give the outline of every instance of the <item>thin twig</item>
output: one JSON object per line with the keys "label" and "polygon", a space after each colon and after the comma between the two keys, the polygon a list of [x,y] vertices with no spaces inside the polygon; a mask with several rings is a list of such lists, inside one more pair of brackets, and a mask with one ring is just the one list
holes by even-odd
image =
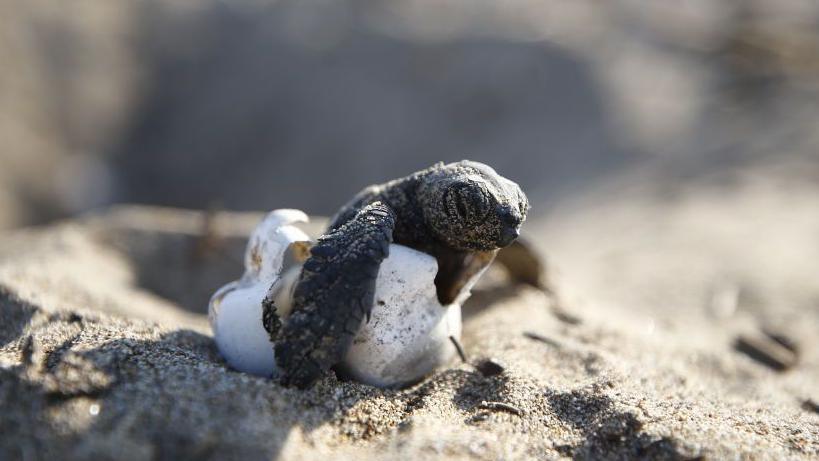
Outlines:
{"label": "thin twig", "polygon": [[792,350],[784,346],[782,343],[764,335],[741,335],[734,341],[734,349],[739,352],[743,353],[756,361],[778,372],[782,372],[792,368],[798,363],[798,355]]}
{"label": "thin twig", "polygon": [[525,415],[523,410],[513,405],[507,403],[491,401],[482,401],[478,408],[486,410],[499,411],[503,411],[520,416]]}
{"label": "thin twig", "polygon": [[468,363],[468,359],[465,353],[463,348],[458,339],[453,336],[449,336],[450,341],[451,341],[456,349],[457,352],[463,362],[464,363]]}
{"label": "thin twig", "polygon": [[541,342],[542,342],[556,348],[560,348],[560,344],[554,340],[553,340],[542,335],[537,333],[527,331],[523,333],[526,338]]}

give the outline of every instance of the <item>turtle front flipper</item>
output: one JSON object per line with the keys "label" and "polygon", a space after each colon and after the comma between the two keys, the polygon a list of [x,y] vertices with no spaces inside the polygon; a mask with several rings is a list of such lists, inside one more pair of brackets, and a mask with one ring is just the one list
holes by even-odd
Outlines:
{"label": "turtle front flipper", "polygon": [[545,267],[539,256],[530,243],[523,238],[519,237],[515,242],[499,251],[495,260],[506,269],[512,282],[529,285],[544,290],[548,290]]}
{"label": "turtle front flipper", "polygon": [[391,209],[379,201],[360,210],[349,222],[321,237],[311,251],[311,256],[305,263],[293,295],[293,310],[280,331],[275,347],[275,354],[282,384],[304,388],[309,386],[330,368],[340,362],[365,318],[369,317],[373,305],[376,280],[381,263],[388,255],[396,218]]}
{"label": "turtle front flipper", "polygon": [[441,249],[435,253],[438,264],[438,272],[435,279],[436,290],[439,301],[444,306],[454,303],[461,304],[469,295],[469,291],[483,272],[493,262],[498,250],[486,251],[462,252]]}

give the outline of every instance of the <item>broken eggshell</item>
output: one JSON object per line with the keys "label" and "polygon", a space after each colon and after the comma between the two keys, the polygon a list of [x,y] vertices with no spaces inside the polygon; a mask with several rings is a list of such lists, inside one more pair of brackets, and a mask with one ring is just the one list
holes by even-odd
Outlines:
{"label": "broken eggshell", "polygon": [[[394,387],[416,382],[436,368],[451,360],[456,351],[449,337],[461,338],[461,305],[469,295],[469,291],[483,271],[476,273],[463,288],[454,303],[443,307],[438,300],[434,281],[438,268],[436,258],[401,245],[391,244],[389,255],[380,266],[370,320],[362,325],[338,368],[342,373],[358,381],[381,387]],[[213,297],[210,308],[210,318],[219,350],[231,366],[241,371],[262,376],[275,375],[275,359],[273,347],[262,325],[262,301],[268,293],[274,298],[277,312],[285,323],[291,307],[291,295],[301,269],[301,265],[293,265],[282,274],[286,252],[292,247],[303,248],[305,235],[286,228],[293,228],[292,223],[307,221],[302,212],[295,220],[294,210],[278,210],[271,213],[252,235],[248,247],[245,277],[222,288]]]}
{"label": "broken eggshell", "polygon": [[374,304],[369,322],[363,325],[354,339],[339,368],[342,372],[361,382],[382,387],[399,386],[417,382],[437,367],[449,361],[457,351],[449,338],[461,339],[461,305],[454,303],[443,307],[438,300],[434,280],[438,268],[436,259],[430,255],[400,245],[392,244],[388,258],[382,262],[376,282]]}
{"label": "broken eggshell", "polygon": [[244,258],[245,272],[241,279],[230,283],[219,289],[210,299],[208,315],[218,349],[227,362],[235,369],[260,376],[270,376],[275,370],[275,358],[268,334],[262,324],[262,302],[271,288],[275,290],[280,283],[280,275],[287,256],[292,255],[294,259],[301,255],[306,255],[310,240],[309,236],[292,224],[308,222],[308,216],[299,210],[283,209],[270,212],[250,236]]}

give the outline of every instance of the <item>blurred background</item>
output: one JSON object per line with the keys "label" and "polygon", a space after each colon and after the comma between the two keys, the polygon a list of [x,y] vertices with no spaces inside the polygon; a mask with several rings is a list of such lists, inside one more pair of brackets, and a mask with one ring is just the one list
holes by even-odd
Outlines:
{"label": "blurred background", "polygon": [[533,217],[526,231],[564,271],[587,274],[584,287],[612,300],[622,272],[632,274],[628,293],[661,293],[665,304],[689,277],[697,277],[697,302],[714,292],[760,293],[765,283],[793,294],[794,283],[803,288],[800,301],[816,310],[818,296],[808,261],[819,260],[819,162],[819,4],[813,0],[691,1],[611,0],[410,0],[377,2],[368,0],[72,0],[0,0],[0,229],[39,224],[118,202],[232,210],[262,210],[293,206],[315,214],[330,214],[364,185],[402,176],[436,162],[468,158],[485,162],[521,184],[533,203]]}
{"label": "blurred background", "polygon": [[554,203],[612,175],[662,162],[672,181],[760,162],[778,162],[816,155],[819,81],[819,4],[811,0],[710,1],[568,0],[536,1],[407,1],[143,0],[139,1],[77,0],[71,2],[3,0],[0,12],[0,227],[39,223],[119,201],[190,207],[260,210],[290,205],[326,215],[364,185],[407,174],[441,160],[477,159],[521,183],[535,200],[535,213],[547,213]]}

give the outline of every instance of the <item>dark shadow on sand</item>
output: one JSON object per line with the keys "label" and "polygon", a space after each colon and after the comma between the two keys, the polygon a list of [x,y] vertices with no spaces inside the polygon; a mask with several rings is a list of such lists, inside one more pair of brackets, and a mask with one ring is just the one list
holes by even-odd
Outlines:
{"label": "dark shadow on sand", "polygon": [[[178,330],[163,334],[156,340],[137,339],[119,326],[100,322],[93,316],[84,317],[74,313],[47,313],[36,307],[16,302],[5,293],[1,299],[4,321],[3,342],[20,351],[21,362],[0,369],[0,401],[4,413],[0,421],[0,459],[116,458],[191,459],[276,459],[294,427],[298,426],[308,433],[330,421],[342,419],[360,400],[385,393],[397,395],[400,391],[378,390],[358,384],[339,382],[330,376],[308,391],[284,388],[273,380],[249,375],[230,369],[220,356],[211,337],[189,330]],[[71,415],[71,430],[59,429],[53,418],[54,413],[67,418],[77,406],[89,409],[96,408],[88,426],[83,428]],[[34,316],[42,320],[33,334],[24,334]],[[48,337],[58,331],[65,339],[55,345]],[[88,348],[89,341],[111,337],[96,347]]]}
{"label": "dark shadow on sand", "polygon": [[547,393],[547,399],[554,413],[561,419],[580,431],[585,441],[576,446],[565,445],[557,448],[563,454],[578,460],[620,460],[635,459],[689,461],[698,460],[703,458],[683,454],[678,442],[671,438],[653,436],[643,431],[643,424],[631,413],[618,411],[610,398],[597,392],[575,390],[570,392],[560,393]]}
{"label": "dark shadow on sand", "polygon": [[0,347],[4,346],[18,338],[29,324],[31,319],[37,311],[37,307],[27,302],[20,299],[4,286],[0,285]]}

